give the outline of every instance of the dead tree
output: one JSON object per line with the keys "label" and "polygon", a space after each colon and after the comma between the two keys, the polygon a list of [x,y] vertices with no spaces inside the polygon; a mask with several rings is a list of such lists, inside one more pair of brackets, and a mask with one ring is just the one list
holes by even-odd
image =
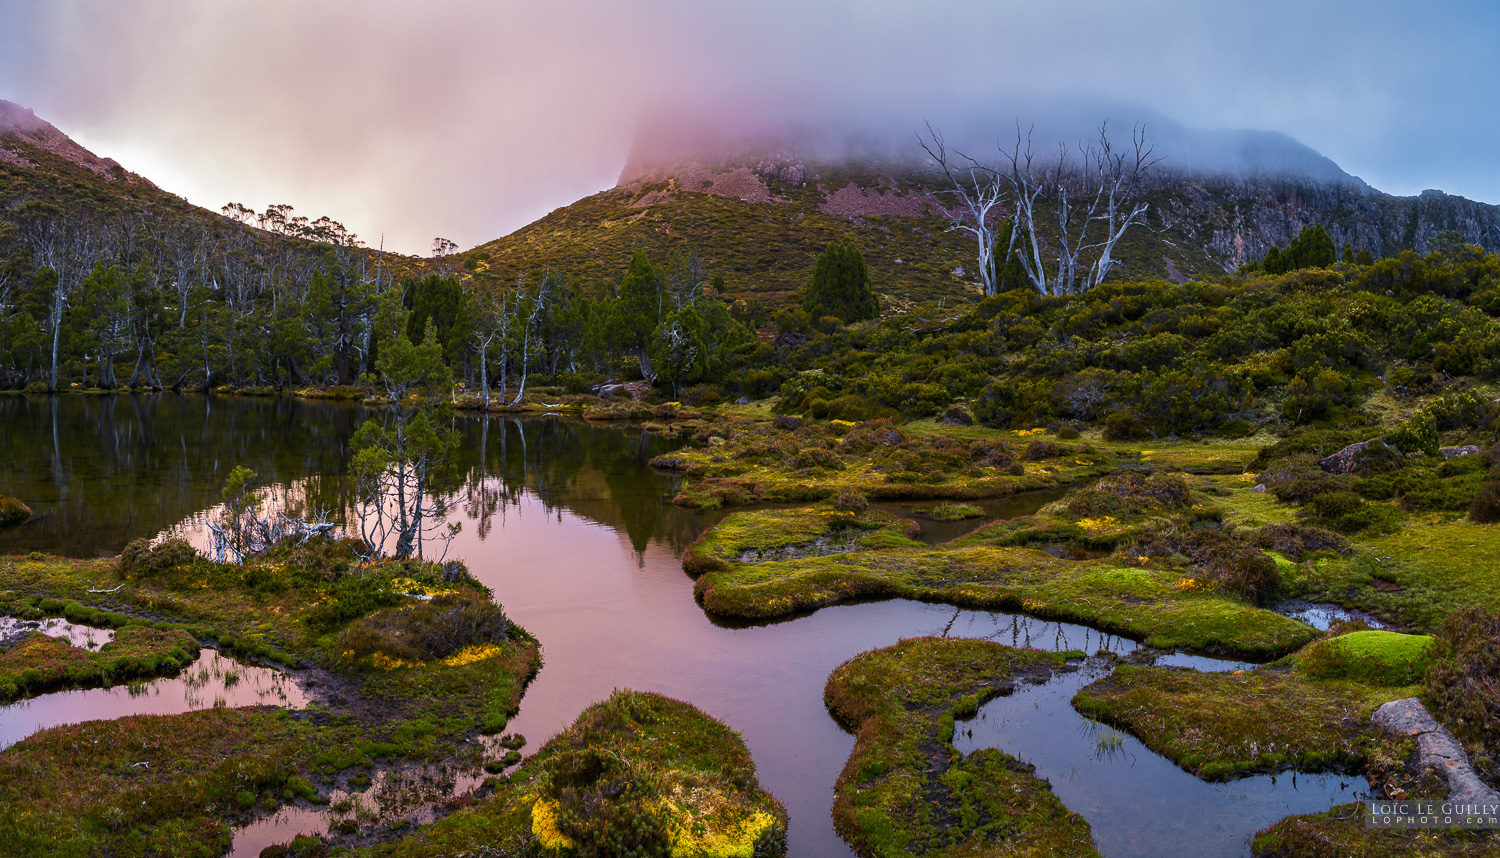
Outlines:
{"label": "dead tree", "polygon": [[[1132,133],[1132,151],[1116,151],[1109,140],[1106,123],[1100,125],[1098,141],[1078,144],[1076,154],[1061,144],[1055,161],[1041,163],[1034,155],[1029,134],[1023,139],[1018,126],[1014,149],[1002,153],[1011,166],[1006,175],[1016,199],[1016,229],[1024,232],[1028,247],[1016,256],[1029,280],[1040,293],[1053,295],[1072,294],[1099,285],[1118,263],[1112,255],[1116,245],[1131,226],[1145,226],[1148,204],[1140,199],[1144,176],[1159,160],[1147,144],[1144,129],[1137,126]],[[1056,225],[1056,266],[1051,275],[1047,273],[1039,224],[1049,209]],[[1079,267],[1087,255],[1096,255],[1093,263],[1080,283]],[[1101,238],[1095,226],[1102,226],[1104,234]]]}
{"label": "dead tree", "polygon": [[[1001,172],[955,150],[957,161],[950,160],[943,135],[928,122],[928,140],[918,135],[918,141],[951,185],[950,192],[960,204],[954,212],[944,208],[944,214],[953,222],[948,231],[966,232],[976,239],[981,282],[986,296],[995,295],[998,289],[998,266],[995,259],[996,225],[991,222],[991,212],[1003,204],[1009,184]],[[1014,249],[1016,231],[1013,227],[1010,231],[1010,240],[1002,259],[1008,258]]]}

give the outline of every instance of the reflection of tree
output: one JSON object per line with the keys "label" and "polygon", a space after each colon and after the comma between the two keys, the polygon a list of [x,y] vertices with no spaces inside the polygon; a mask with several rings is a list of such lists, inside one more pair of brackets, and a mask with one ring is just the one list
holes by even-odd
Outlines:
{"label": "reflection of tree", "polygon": [[[261,485],[274,486],[289,515],[304,517],[316,510],[332,510],[335,523],[346,524],[355,489],[347,473],[348,446],[355,429],[372,412],[354,405],[292,399],[222,398],[168,393],[108,398],[0,398],[0,455],[6,463],[7,492],[21,497],[39,511],[36,521],[0,534],[0,554],[42,549],[85,555],[117,552],[131,539],[160,532],[217,505],[226,476],[237,463],[257,473]],[[649,458],[672,449],[676,442],[634,429],[555,418],[458,417],[460,439],[454,460],[460,480],[443,498],[461,508],[487,538],[528,493],[553,514],[564,510],[624,533],[637,553],[656,540],[678,551],[696,537],[702,516],[673,507],[675,480],[647,469]]]}

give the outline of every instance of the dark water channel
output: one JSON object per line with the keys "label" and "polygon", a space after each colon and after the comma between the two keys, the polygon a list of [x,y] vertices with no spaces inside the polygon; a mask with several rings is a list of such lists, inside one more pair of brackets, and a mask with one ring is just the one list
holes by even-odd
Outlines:
{"label": "dark water channel", "polygon": [[[464,523],[449,551],[494,591],[510,616],[542,640],[545,662],[509,729],[527,735],[532,751],[589,705],[621,687],[659,692],[690,701],[744,734],[764,784],[789,807],[793,856],[850,855],[830,824],[833,785],[854,741],[826,714],[821,695],[828,673],[851,656],[914,635],[947,634],[1048,649],[1129,652],[1135,644],[1079,626],[902,601],[844,605],[765,626],[732,627],[712,622],[696,604],[679,559],[682,549],[723,515],[672,507],[675,478],[651,472],[645,463],[675,443],[640,431],[546,418],[521,420],[465,420],[464,485],[454,496],[452,517]],[[0,397],[0,491],[23,498],[39,514],[32,523],[0,533],[0,554],[42,550],[85,556],[117,553],[130,538],[170,530],[216,502],[225,473],[242,463],[271,481],[298,487],[288,494],[329,509],[344,508],[346,440],[364,414],[359,408],[310,402],[163,396],[138,398],[33,400]],[[992,702],[959,734],[963,748],[997,746],[1035,764],[1068,806],[1089,819],[1104,855],[1242,855],[1247,834],[1288,813],[1320,810],[1350,797],[1364,782],[1290,775],[1209,785],[1189,776],[1125,735],[1099,743],[1096,726],[1077,715],[1066,701],[1090,676],[1082,671]],[[1025,514],[1056,497],[1056,493],[989,504],[990,517]],[[1240,666],[1182,655],[1170,662],[1203,670]],[[966,522],[935,534],[949,539],[982,522]],[[311,816],[290,827],[317,824]]]}

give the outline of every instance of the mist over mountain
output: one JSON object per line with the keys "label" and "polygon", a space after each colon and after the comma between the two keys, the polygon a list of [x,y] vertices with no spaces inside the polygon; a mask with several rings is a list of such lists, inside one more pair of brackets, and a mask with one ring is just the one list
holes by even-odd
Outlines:
{"label": "mist over mountain", "polygon": [[[1207,261],[1216,270],[1230,270],[1261,257],[1272,245],[1287,246],[1306,226],[1323,225],[1336,241],[1386,257],[1407,249],[1427,253],[1440,235],[1491,249],[1500,248],[1500,208],[1435,191],[1402,198],[1375,189],[1314,149],[1281,132],[1193,128],[1142,106],[1079,97],[1063,105],[1016,96],[964,114],[935,105],[939,119],[847,116],[781,123],[695,111],[688,119],[660,116],[642,126],[616,188],[625,189],[668,183],[672,191],[717,194],[759,204],[774,201],[777,185],[806,185],[822,195],[820,210],[850,218],[939,215],[952,198],[919,139],[929,139],[928,124],[945,138],[949,151],[1002,170],[1012,155],[1029,147],[1040,162],[1077,156],[1078,146],[1098,143],[1102,125],[1115,151],[1131,150],[1138,134],[1154,163],[1144,187],[1153,212],[1147,241],[1157,247],[1139,258],[1130,276],[1186,277]],[[667,202],[667,188],[657,188],[634,206]]]}

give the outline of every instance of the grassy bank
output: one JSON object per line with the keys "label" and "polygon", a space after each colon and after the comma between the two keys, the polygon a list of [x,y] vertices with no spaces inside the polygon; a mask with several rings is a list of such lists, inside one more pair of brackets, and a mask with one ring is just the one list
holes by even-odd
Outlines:
{"label": "grassy bank", "polygon": [[760,501],[793,503],[829,499],[843,492],[859,492],[871,500],[908,499],[973,499],[1004,496],[1027,490],[1053,487],[1103,474],[1111,468],[1111,458],[1086,443],[1071,444],[1042,439],[1031,433],[981,430],[981,437],[969,438],[975,431],[943,431],[931,424],[919,431],[897,426],[887,420],[818,422],[783,416],[767,421],[727,413],[701,431],[707,445],[658,457],[652,465],[686,475],[688,482],[675,502],[687,507],[706,508]]}
{"label": "grassy bank", "polygon": [[1020,856],[1096,856],[1087,822],[1066,809],[1030,766],[996,749],[978,750],[966,758],[951,744],[955,718],[972,717],[986,698],[1011,691],[1024,682],[1042,680],[1064,666],[1066,655],[1023,650],[978,640],[919,638],[857,656],[833,671],[824,692],[829,712],[858,738],[835,787],[834,826],[861,856],[1006,854]]}
{"label": "grassy bank", "polygon": [[[303,713],[261,708],[122,718],[45,730],[0,753],[4,800],[0,853],[31,855],[35,844],[52,843],[49,855],[218,855],[228,846],[231,828],[268,814],[284,803],[319,804],[335,789],[358,791],[371,783],[377,771],[417,768],[477,772],[485,759],[476,735],[501,731],[540,662],[539,644],[523,629],[509,622],[487,592],[458,565],[405,562],[360,563],[346,544],[316,541],[303,548],[281,548],[241,566],[210,563],[181,543],[131,544],[120,560],[77,561],[35,554],[0,559],[0,612],[28,617],[63,615],[72,622],[116,628],[116,639],[94,654],[60,640],[28,638],[0,654],[6,675],[19,670],[23,692],[65,684],[125,681],[147,665],[181,664],[201,644],[276,663],[319,678],[315,703]],[[404,834],[404,820],[375,815],[352,825],[350,837],[381,840]],[[35,676],[57,678],[53,683],[30,683]]]}
{"label": "grassy bank", "polygon": [[1183,577],[1176,571],[1129,567],[1112,561],[1067,561],[1030,548],[976,546],[928,549],[899,548],[735,566],[732,571],[708,573],[694,587],[705,609],[716,615],[755,619],[776,617],[864,597],[899,597],[942,602],[968,608],[1020,611],[1043,618],[1077,622],[1144,641],[1151,646],[1268,657],[1293,651],[1318,636],[1316,631],[1298,622],[1208,591],[1178,585]]}
{"label": "grassy bank", "polygon": [[1371,729],[1368,716],[1382,703],[1415,693],[1412,687],[1372,687],[1353,682],[1312,680],[1288,666],[1267,666],[1252,671],[1220,673],[1121,664],[1111,676],[1085,687],[1072,701],[1080,712],[1130,732],[1152,749],[1200,777],[1211,780],[1242,773],[1274,773],[1282,771],[1359,771],[1387,740]]}

